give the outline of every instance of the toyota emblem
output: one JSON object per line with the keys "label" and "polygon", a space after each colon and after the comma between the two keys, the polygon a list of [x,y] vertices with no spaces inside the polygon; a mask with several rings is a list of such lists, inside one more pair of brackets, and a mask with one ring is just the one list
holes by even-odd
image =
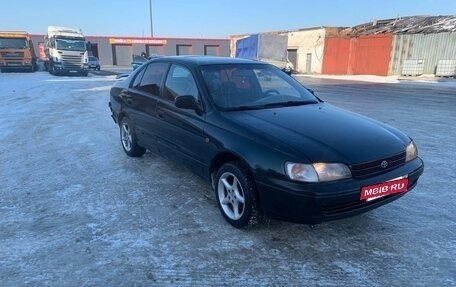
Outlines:
{"label": "toyota emblem", "polygon": [[384,168],[386,168],[388,166],[388,162],[385,160],[384,159],[381,163],[381,167]]}

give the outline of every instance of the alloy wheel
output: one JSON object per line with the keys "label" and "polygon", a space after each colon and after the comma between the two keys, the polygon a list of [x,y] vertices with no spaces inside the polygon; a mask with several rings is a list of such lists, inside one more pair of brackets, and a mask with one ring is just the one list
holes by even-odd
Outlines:
{"label": "alloy wheel", "polygon": [[245,209],[245,199],[244,192],[240,183],[237,177],[233,174],[229,172],[223,173],[218,182],[218,186],[217,188],[219,201],[225,215],[232,220],[239,220],[244,213]]}
{"label": "alloy wheel", "polygon": [[121,136],[123,147],[124,147],[126,151],[131,151],[132,147],[132,135],[128,123],[124,122],[122,123],[121,132]]}

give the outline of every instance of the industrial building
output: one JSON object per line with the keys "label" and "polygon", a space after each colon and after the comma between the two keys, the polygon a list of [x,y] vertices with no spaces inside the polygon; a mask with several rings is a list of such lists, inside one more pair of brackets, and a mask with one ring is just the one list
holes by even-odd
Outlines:
{"label": "industrial building", "polygon": [[[456,77],[456,15],[451,16],[415,16],[373,21],[353,27],[318,27],[284,31],[266,32],[287,36],[287,45],[288,59],[294,66],[294,70],[299,73],[316,74],[367,74],[384,76],[395,75],[414,76],[424,74],[433,74],[437,76]],[[236,41],[246,37],[251,34],[232,35],[229,39],[176,38],[97,36],[86,36],[89,53],[99,58],[102,65],[130,66],[133,54],[160,55],[200,55],[235,56],[236,46]],[[41,55],[44,43],[44,35],[30,35],[37,55]]]}
{"label": "industrial building", "polygon": [[339,33],[326,38],[325,42],[322,74],[368,74],[384,76],[393,75],[415,76],[425,74],[434,74],[438,76],[456,76],[456,16],[414,16],[400,18],[374,21],[343,30]]}
{"label": "industrial building", "polygon": [[[288,36],[288,58],[294,65],[296,72],[311,74],[347,74],[352,75],[365,74],[385,76],[390,75],[416,76],[423,74],[433,74],[437,76],[456,76],[456,16],[413,16],[382,20],[378,20],[353,27],[319,27],[285,31],[267,32]],[[231,56],[236,50],[236,41],[249,35],[235,35],[230,38]]]}
{"label": "industrial building", "polygon": [[[86,38],[89,54],[98,57],[101,65],[130,66],[133,54],[139,55],[143,53],[147,55],[205,55],[226,56],[230,56],[230,39],[224,39],[187,38],[159,38],[139,37],[95,36],[86,36]],[[34,45],[36,55],[40,55],[44,42],[45,35],[31,35],[31,39]]]}

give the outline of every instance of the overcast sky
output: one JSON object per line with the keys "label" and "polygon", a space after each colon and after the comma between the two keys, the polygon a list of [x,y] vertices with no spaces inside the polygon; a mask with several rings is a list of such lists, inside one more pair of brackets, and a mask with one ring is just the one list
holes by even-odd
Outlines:
{"label": "overcast sky", "polygon": [[[313,1],[301,0],[152,0],[154,37],[192,37],[225,38],[235,34],[253,33],[266,31],[287,30],[323,26],[353,26],[374,20],[416,15],[456,15],[456,0],[378,0],[374,1],[360,0],[318,0]],[[50,0],[16,0],[12,1],[2,0],[1,7],[0,30],[24,30],[33,34],[45,34],[49,25],[73,27],[82,29],[85,35],[100,36],[150,36],[149,0],[64,0],[60,1]]]}

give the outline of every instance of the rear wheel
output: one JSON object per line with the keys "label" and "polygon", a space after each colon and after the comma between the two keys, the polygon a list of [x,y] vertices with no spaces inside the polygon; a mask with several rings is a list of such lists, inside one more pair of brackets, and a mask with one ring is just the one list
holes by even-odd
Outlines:
{"label": "rear wheel", "polygon": [[145,149],[137,144],[137,139],[132,126],[129,119],[127,117],[123,117],[120,123],[120,137],[122,146],[125,152],[128,156],[135,157],[139,157],[143,155],[146,151]]}
{"label": "rear wheel", "polygon": [[221,166],[216,175],[214,188],[218,206],[225,220],[233,226],[237,228],[241,228],[254,223],[255,217],[254,215],[258,214],[255,202],[253,181],[246,168],[239,162],[230,162]]}

